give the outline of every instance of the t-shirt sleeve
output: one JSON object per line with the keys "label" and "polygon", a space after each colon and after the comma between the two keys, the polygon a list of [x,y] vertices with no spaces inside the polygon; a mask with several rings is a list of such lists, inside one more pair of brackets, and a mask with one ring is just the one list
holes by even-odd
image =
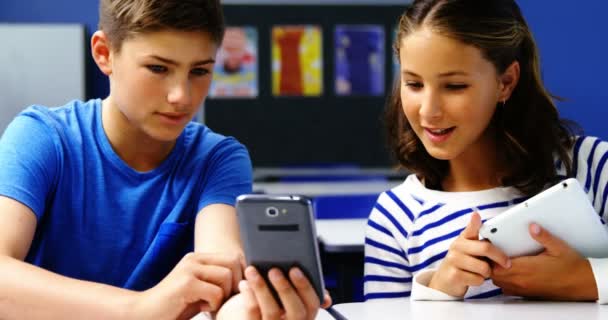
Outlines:
{"label": "t-shirt sleeve", "polygon": [[236,201],[236,197],[242,194],[251,193],[252,189],[252,164],[247,149],[233,138],[227,138],[218,144],[209,159],[209,164],[205,172],[206,177],[201,196],[198,203],[198,211],[207,206],[213,204],[225,204],[234,206]]}
{"label": "t-shirt sleeve", "polygon": [[383,193],[369,215],[366,231],[364,258],[364,300],[407,297],[411,295],[412,281],[412,274],[406,248],[401,245],[407,243],[408,232],[405,227],[411,223],[406,214],[402,212],[395,214],[397,210],[387,195],[387,193]]}
{"label": "t-shirt sleeve", "polygon": [[[607,202],[608,194],[608,143],[596,137],[578,137],[573,148],[573,169],[577,179],[581,182],[591,201],[596,211],[602,218],[605,223],[608,222],[608,206]],[[596,259],[589,259],[595,279],[598,290],[598,302],[602,304],[608,304],[608,258]]]}
{"label": "t-shirt sleeve", "polygon": [[56,133],[42,119],[38,114],[24,112],[15,118],[6,129],[0,141],[0,195],[14,199],[29,207],[35,214],[39,220],[42,218],[50,191],[55,183],[57,169],[59,162],[59,150],[58,146],[59,140]]}
{"label": "t-shirt sleeve", "polygon": [[608,223],[608,206],[607,202],[608,194],[608,142],[603,141],[595,137],[579,137],[576,141],[573,150],[573,169],[577,179],[580,181],[588,195],[597,213]]}

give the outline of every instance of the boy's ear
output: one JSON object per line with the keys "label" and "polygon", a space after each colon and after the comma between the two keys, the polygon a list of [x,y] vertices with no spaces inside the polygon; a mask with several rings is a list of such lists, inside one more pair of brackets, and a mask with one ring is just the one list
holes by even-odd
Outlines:
{"label": "boy's ear", "polygon": [[111,75],[112,71],[112,53],[109,40],[106,34],[103,31],[99,30],[92,35],[91,40],[91,48],[92,56],[97,65],[102,72],[107,76]]}
{"label": "boy's ear", "polygon": [[505,101],[509,99],[517,84],[519,80],[520,76],[520,66],[518,61],[515,61],[509,65],[503,74],[498,77],[500,82],[499,87],[499,101]]}

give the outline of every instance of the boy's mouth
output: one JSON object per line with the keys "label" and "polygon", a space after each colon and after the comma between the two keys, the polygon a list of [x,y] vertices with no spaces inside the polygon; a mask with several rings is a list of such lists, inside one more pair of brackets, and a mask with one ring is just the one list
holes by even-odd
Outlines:
{"label": "boy's mouth", "polygon": [[166,113],[158,112],[157,114],[166,122],[168,122],[172,124],[177,124],[182,123],[186,120],[187,120],[189,115],[185,113]]}

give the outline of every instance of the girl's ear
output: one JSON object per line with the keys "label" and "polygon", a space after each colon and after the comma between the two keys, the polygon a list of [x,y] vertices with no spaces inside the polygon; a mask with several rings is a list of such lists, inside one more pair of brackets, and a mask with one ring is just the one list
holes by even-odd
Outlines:
{"label": "girl's ear", "polygon": [[520,76],[520,66],[518,61],[514,61],[505,71],[502,75],[499,76],[499,92],[498,101],[505,101],[509,99],[517,84],[519,80]]}
{"label": "girl's ear", "polygon": [[99,68],[104,74],[108,76],[112,74],[112,53],[108,37],[103,31],[99,30],[92,35],[91,40],[91,48],[92,56],[95,62]]}

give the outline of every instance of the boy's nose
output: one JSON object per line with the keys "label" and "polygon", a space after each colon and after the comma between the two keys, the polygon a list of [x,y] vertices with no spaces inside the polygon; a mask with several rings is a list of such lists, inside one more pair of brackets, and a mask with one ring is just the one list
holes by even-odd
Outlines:
{"label": "boy's nose", "polygon": [[175,85],[169,90],[167,98],[168,102],[178,110],[187,109],[190,105],[192,101],[191,94],[191,90],[189,82],[184,82]]}

